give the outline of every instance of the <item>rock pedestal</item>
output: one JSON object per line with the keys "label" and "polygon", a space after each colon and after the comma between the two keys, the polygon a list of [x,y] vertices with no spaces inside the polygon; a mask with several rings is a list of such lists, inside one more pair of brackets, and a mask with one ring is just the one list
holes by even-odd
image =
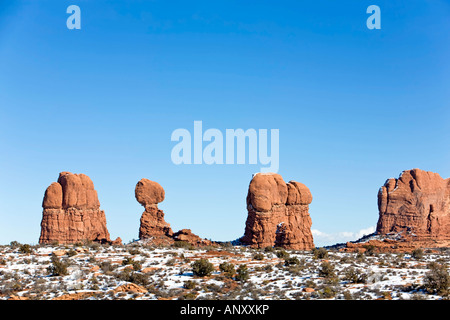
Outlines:
{"label": "rock pedestal", "polygon": [[183,229],[175,233],[171,229],[170,224],[165,221],[164,216],[164,212],[158,208],[158,204],[164,200],[165,196],[165,192],[161,185],[156,182],[143,178],[137,184],[135,190],[135,195],[137,200],[145,209],[140,220],[139,239],[147,241],[157,245],[168,245],[172,244],[176,241],[185,241],[195,246],[210,245],[213,243],[209,240],[203,239],[192,233],[190,229]]}
{"label": "rock pedestal", "polygon": [[156,182],[146,179],[141,179],[137,184],[135,190],[135,196],[137,200],[145,209],[144,213],[142,215],[140,220],[139,239],[144,239],[153,238],[157,242],[170,242],[173,232],[170,227],[170,224],[166,223],[164,219],[164,212],[158,208],[158,204],[164,200],[165,196],[164,189]]}
{"label": "rock pedestal", "polygon": [[[43,208],[43,215],[41,223],[41,231],[39,243],[43,244],[47,244],[56,242],[66,244],[78,242],[86,240],[104,243],[112,243],[106,224],[105,212],[100,209],[100,205],[97,194],[92,181],[89,177],[83,174],[73,174],[69,172],[61,172],[57,182],[52,183],[46,190],[42,204]],[[120,239],[113,242],[118,245]]]}
{"label": "rock pedestal", "polygon": [[269,173],[257,173],[252,179],[250,183],[247,198],[247,206],[248,214],[244,236],[240,239],[242,243],[250,246],[260,248],[270,246],[280,247],[297,250],[310,250],[314,248],[314,244],[311,229],[312,222],[309,213],[309,205],[312,201],[312,196],[310,190],[303,184],[295,181],[291,181],[286,184],[283,179],[279,174]]}

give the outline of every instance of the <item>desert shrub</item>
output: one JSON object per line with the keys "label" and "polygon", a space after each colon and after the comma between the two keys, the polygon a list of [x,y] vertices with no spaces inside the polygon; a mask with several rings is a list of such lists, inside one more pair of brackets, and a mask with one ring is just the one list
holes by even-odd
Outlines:
{"label": "desert shrub", "polygon": [[166,263],[167,266],[174,266],[176,264],[177,260],[173,258],[169,259]]}
{"label": "desert shrub", "polygon": [[181,297],[179,298],[182,300],[195,300],[197,296],[197,293],[189,292],[191,293],[188,293],[184,295]]}
{"label": "desert shrub", "polygon": [[309,279],[305,282],[305,286],[311,288],[316,288],[317,286],[316,282],[310,279]]}
{"label": "desert shrub", "polygon": [[276,256],[281,259],[285,259],[289,258],[289,253],[283,249],[281,249],[276,251]]}
{"label": "desert shrub", "polygon": [[327,278],[331,278],[336,276],[334,270],[334,266],[330,263],[327,261],[323,261],[319,269],[319,276]]}
{"label": "desert shrub", "polygon": [[74,245],[76,247],[82,247],[84,245],[83,242],[79,241],[77,242],[75,242]]}
{"label": "desert shrub", "polygon": [[272,246],[268,246],[264,248],[264,251],[267,252],[274,252],[275,250]]}
{"label": "desert shrub", "polygon": [[141,263],[132,259],[131,257],[126,257],[122,262],[123,265],[132,265],[133,269],[136,271],[140,270],[142,267]]}
{"label": "desert shrub", "polygon": [[356,260],[359,262],[364,262],[365,260],[365,256],[362,252],[358,252],[356,255]]}
{"label": "desert shrub", "polygon": [[68,256],[70,257],[74,256],[78,254],[77,250],[76,252],[72,247],[67,253]]}
{"label": "desert shrub", "polygon": [[17,241],[11,241],[10,243],[10,247],[15,249],[16,248],[20,246],[21,244]]}
{"label": "desert shrub", "polygon": [[211,263],[206,259],[203,258],[193,262],[191,265],[193,273],[196,276],[203,277],[208,276],[214,271],[214,267],[212,263]]}
{"label": "desert shrub", "polygon": [[352,300],[354,299],[352,294],[347,290],[345,292],[344,290],[343,297],[346,300]]}
{"label": "desert shrub", "polygon": [[365,255],[369,256],[373,256],[375,253],[375,246],[373,245],[365,245],[364,248],[366,249],[364,253]]}
{"label": "desert shrub", "polygon": [[151,282],[150,276],[151,275],[138,272],[135,272],[130,269],[126,268],[119,272],[115,273],[116,278],[120,280],[134,283],[139,285],[146,286],[150,284]]}
{"label": "desert shrub", "polygon": [[291,257],[286,259],[285,260],[285,261],[284,265],[287,266],[298,265],[300,264],[300,260],[296,257]]}
{"label": "desert shrub", "polygon": [[348,268],[346,268],[344,272],[343,280],[347,281],[350,283],[365,283],[367,280],[367,275],[352,267]]}
{"label": "desert shrub", "polygon": [[126,258],[122,260],[122,265],[128,265],[133,263],[135,261],[130,257],[126,257]]}
{"label": "desert shrub", "polygon": [[325,248],[321,247],[322,248],[314,248],[312,251],[313,255],[315,259],[324,259],[328,257],[328,252]]}
{"label": "desert shrub", "polygon": [[20,253],[27,254],[31,253],[33,251],[30,245],[28,244],[19,244],[19,248],[18,250]]}
{"label": "desert shrub", "polygon": [[286,270],[291,274],[295,276],[299,276],[303,274],[305,269],[305,266],[301,264],[293,264],[295,265],[290,265],[286,267]]}
{"label": "desert shrub", "polygon": [[142,265],[141,263],[137,261],[133,261],[132,266],[133,266],[133,270],[138,271],[142,269]]}
{"label": "desert shrub", "polygon": [[320,297],[323,298],[327,299],[332,298],[336,296],[337,290],[335,288],[327,286],[328,287],[325,287],[319,291]]}
{"label": "desert shrub", "polygon": [[102,261],[100,265],[101,270],[106,274],[114,270],[115,268],[110,261]]}
{"label": "desert shrub", "polygon": [[221,286],[218,285],[213,283],[207,283],[203,285],[202,288],[205,292],[213,292],[215,293],[220,291],[221,290]]}
{"label": "desert shrub", "polygon": [[258,260],[260,261],[264,260],[265,257],[264,254],[260,253],[256,253],[253,257],[254,260]]}
{"label": "desert shrub", "polygon": [[273,266],[270,264],[266,264],[263,268],[264,271],[267,272],[271,272],[273,270]]}
{"label": "desert shrub", "polygon": [[173,243],[173,247],[178,248],[182,248],[191,250],[194,249],[194,246],[190,243],[186,241],[176,241]]}
{"label": "desert shrub", "polygon": [[194,289],[196,286],[196,282],[194,281],[188,280],[183,283],[183,287],[186,289]]}
{"label": "desert shrub", "polygon": [[219,265],[219,268],[226,276],[231,277],[234,275],[235,271],[235,265],[231,263],[227,262],[224,262]]}
{"label": "desert shrub", "polygon": [[433,293],[431,292],[436,292],[439,294],[444,295],[448,294],[450,283],[450,276],[445,265],[443,265],[433,262],[427,265],[430,270],[424,277],[424,285],[427,291]]}
{"label": "desert shrub", "polygon": [[342,256],[339,261],[341,264],[350,263],[352,260],[349,256],[345,255],[346,256]]}
{"label": "desert shrub", "polygon": [[235,277],[237,281],[244,282],[248,280],[249,278],[249,272],[246,264],[241,264],[238,268],[236,272],[236,277]]}
{"label": "desert shrub", "polygon": [[423,258],[424,254],[423,250],[420,248],[416,248],[418,249],[413,250],[411,254],[411,255],[414,259],[418,259],[418,260]]}
{"label": "desert shrub", "polygon": [[52,276],[63,276],[68,274],[67,267],[70,265],[65,261],[60,260],[57,256],[52,256],[51,259],[51,264],[47,269],[48,273]]}
{"label": "desert shrub", "polygon": [[141,253],[141,252],[138,248],[134,248],[132,247],[128,249],[129,254],[132,255],[140,255]]}
{"label": "desert shrub", "polygon": [[86,243],[86,247],[87,245],[91,250],[96,251],[102,246],[97,242],[87,241]]}
{"label": "desert shrub", "polygon": [[228,242],[224,242],[220,243],[220,245],[222,248],[226,248],[228,249],[233,247],[233,245],[229,240]]}

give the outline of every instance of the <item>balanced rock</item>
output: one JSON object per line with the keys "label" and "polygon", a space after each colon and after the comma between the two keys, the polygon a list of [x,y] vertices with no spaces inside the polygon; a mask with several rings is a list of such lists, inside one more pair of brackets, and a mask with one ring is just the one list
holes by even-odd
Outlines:
{"label": "balanced rock", "polygon": [[430,240],[450,240],[450,179],[443,179],[439,174],[418,169],[409,170],[403,171],[398,179],[391,178],[379,189],[378,197],[379,219],[377,225],[377,234],[384,235],[395,233],[402,233],[412,239],[417,241]]}
{"label": "balanced rock", "polygon": [[158,245],[168,245],[172,244],[176,241],[184,241],[196,246],[199,246],[212,244],[212,242],[201,238],[198,236],[192,233],[190,229],[183,229],[175,233],[171,229],[170,224],[165,221],[164,216],[164,212],[158,208],[158,204],[164,200],[165,196],[165,191],[159,183],[144,178],[137,183],[135,189],[135,195],[136,199],[145,209],[140,220],[139,239]]}
{"label": "balanced rock", "polygon": [[158,204],[164,200],[165,194],[164,189],[156,182],[143,178],[136,184],[135,193],[136,200],[145,208],[140,220],[139,239],[146,239],[151,238],[158,243],[171,242],[173,233],[172,229],[170,228],[170,224],[166,223],[164,219],[164,212],[158,208]]}
{"label": "balanced rock", "polygon": [[165,192],[161,185],[158,183],[144,178],[139,181],[136,186],[135,191],[135,196],[138,202],[145,207],[149,205],[156,205],[164,200],[165,196]]}
{"label": "balanced rock", "polygon": [[250,183],[247,198],[247,206],[248,214],[244,236],[240,239],[242,243],[250,246],[259,248],[269,246],[283,247],[288,249],[301,250],[310,250],[314,248],[313,237],[311,231],[312,222],[309,213],[309,205],[312,201],[312,196],[310,190],[303,184],[295,181],[291,181],[286,184],[283,179],[279,174],[271,173],[257,173],[253,177]]}
{"label": "balanced rock", "polygon": [[43,207],[43,215],[41,223],[41,231],[39,243],[46,244],[55,242],[67,244],[86,240],[95,241],[103,243],[111,243],[110,235],[106,226],[106,219],[104,211],[100,209],[100,205],[97,194],[92,181],[89,177],[83,174],[73,174],[69,172],[61,172],[57,182],[53,183],[46,189],[42,205]]}

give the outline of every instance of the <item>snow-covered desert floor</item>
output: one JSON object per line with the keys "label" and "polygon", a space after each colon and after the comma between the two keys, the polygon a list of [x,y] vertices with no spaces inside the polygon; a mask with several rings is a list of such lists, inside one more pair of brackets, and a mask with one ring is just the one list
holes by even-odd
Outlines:
{"label": "snow-covered desert floor", "polygon": [[[26,245],[14,242],[9,245],[0,246],[0,300],[21,299],[46,300],[57,299],[110,300],[125,299],[148,300],[160,299],[269,300],[320,299],[345,299],[358,300],[381,299],[424,299],[429,300],[448,299],[448,265],[450,261],[450,249],[418,251],[414,253],[347,253],[323,248],[308,252],[286,250],[277,248],[253,249],[226,243],[216,247],[194,248],[184,243],[168,247],[156,247],[137,241],[125,245],[113,246],[90,243],[71,245]],[[444,289],[436,285],[436,281],[444,281]],[[194,270],[195,260],[198,268]]]}

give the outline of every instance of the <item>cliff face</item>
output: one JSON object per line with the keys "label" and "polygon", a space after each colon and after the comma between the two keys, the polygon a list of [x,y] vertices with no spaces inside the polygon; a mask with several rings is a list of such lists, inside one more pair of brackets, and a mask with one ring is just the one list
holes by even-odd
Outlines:
{"label": "cliff face", "polygon": [[379,219],[377,225],[377,234],[397,233],[401,232],[410,234],[416,240],[450,240],[450,179],[442,179],[439,174],[418,169],[411,170],[403,171],[398,179],[388,179],[384,185],[379,190],[378,197]]}
{"label": "cliff face", "polygon": [[[61,243],[73,243],[85,240],[96,241],[104,243],[112,243],[106,224],[105,212],[100,209],[100,205],[97,194],[92,181],[89,177],[83,174],[73,174],[69,172],[61,172],[57,182],[53,183],[46,189],[42,205],[43,207],[43,215],[41,223],[41,231],[39,242],[43,244],[56,242]],[[119,237],[115,243],[121,242]]]}
{"label": "cliff face", "polygon": [[312,222],[309,213],[309,205],[312,201],[312,196],[310,191],[305,185],[298,182],[292,181],[286,184],[280,175],[271,173],[257,173],[250,182],[247,198],[247,207],[248,213],[244,235],[241,239],[241,242],[247,245],[260,248],[268,246],[285,247],[283,248],[298,250],[309,250],[314,248],[313,239],[311,229]]}

